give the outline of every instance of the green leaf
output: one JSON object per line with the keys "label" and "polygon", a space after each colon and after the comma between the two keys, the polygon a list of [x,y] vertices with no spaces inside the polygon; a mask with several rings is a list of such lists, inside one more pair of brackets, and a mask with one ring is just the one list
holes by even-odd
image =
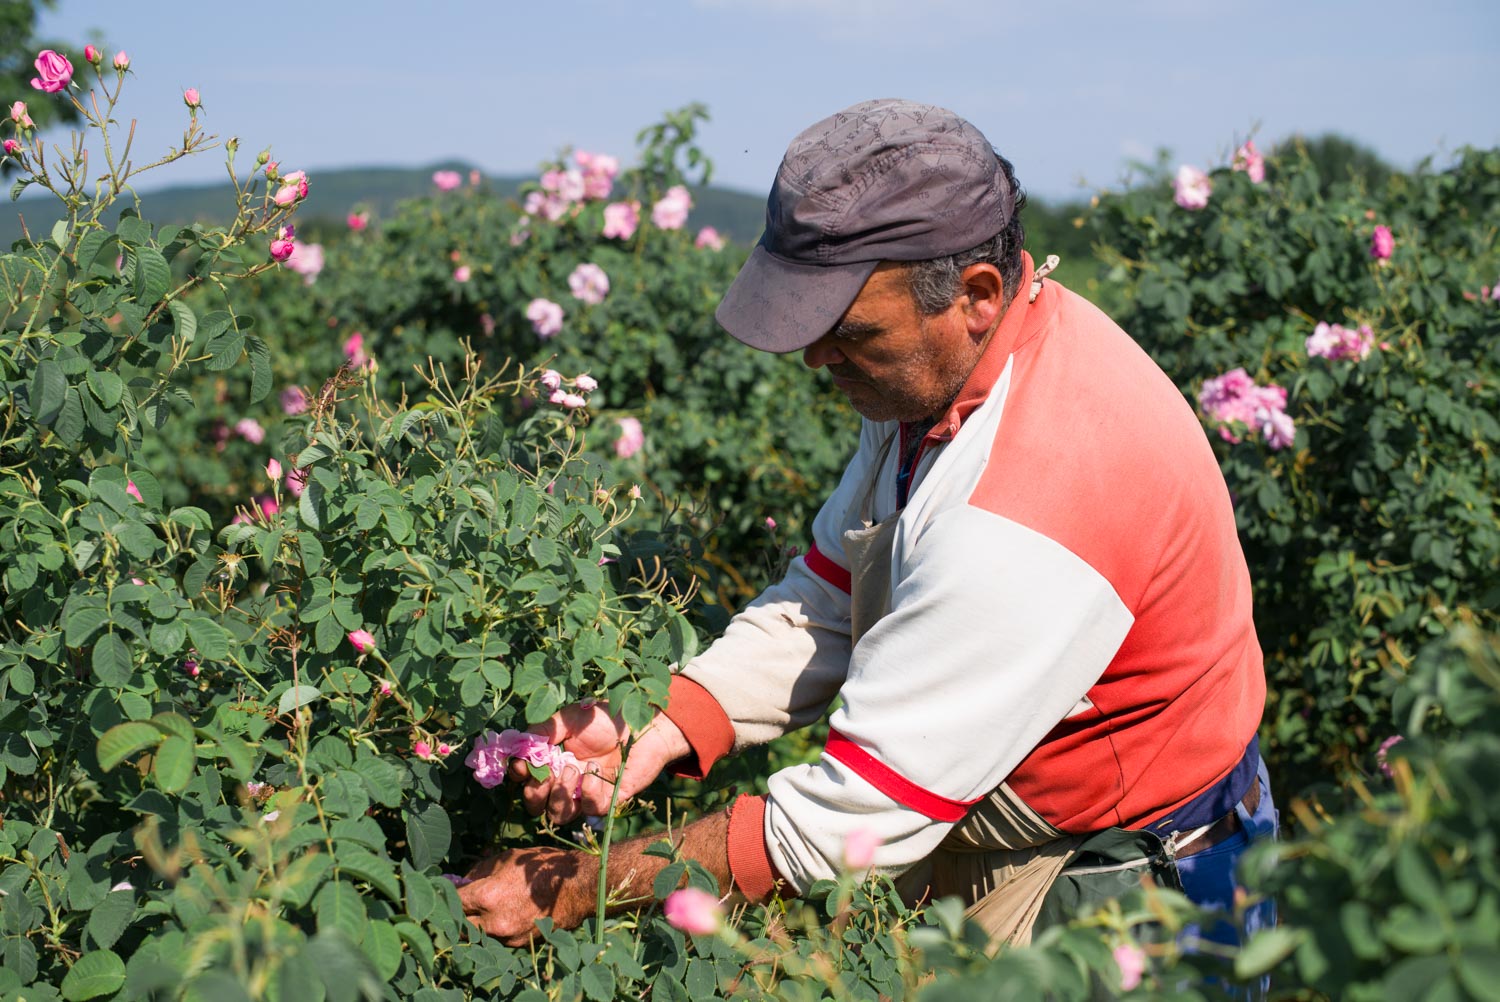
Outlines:
{"label": "green leaf", "polygon": [[54,432],[66,443],[76,443],[82,435],[86,425],[86,418],[82,398],[78,388],[70,386],[66,392],[64,403],[52,426]]}
{"label": "green leaf", "polygon": [[1400,849],[1395,862],[1395,876],[1397,884],[1408,900],[1431,912],[1445,914],[1447,910],[1442,887],[1442,878],[1432,858],[1414,843],[1408,842]]}
{"label": "green leaf", "polygon": [[240,359],[244,352],[245,336],[234,330],[229,330],[210,342],[205,349],[210,355],[205,367],[212,371],[222,371],[233,367]]}
{"label": "green leaf", "polygon": [[152,232],[151,225],[135,214],[124,215],[120,218],[116,228],[116,232],[121,242],[132,246],[147,243],[151,240]]}
{"label": "green leaf", "polygon": [[109,615],[97,598],[80,602],[65,609],[65,641],[67,646],[73,648],[81,648],[95,632],[108,622]]}
{"label": "green leaf", "polygon": [[171,278],[170,268],[166,260],[159,251],[151,247],[142,246],[135,249],[135,263],[134,287],[136,302],[150,307],[160,300],[168,290]]}
{"label": "green leaf", "polygon": [[1284,928],[1270,928],[1257,931],[1248,944],[1236,955],[1234,968],[1236,978],[1243,979],[1256,978],[1268,972],[1294,951],[1300,943],[1304,935],[1301,931]]}
{"label": "green leaf", "polygon": [[291,687],[282,694],[278,704],[278,715],[287,714],[300,707],[306,705],[321,696],[320,690],[315,686],[303,684]]}
{"label": "green leaf", "polygon": [[317,530],[321,528],[321,520],[319,512],[319,506],[325,492],[320,482],[313,479],[309,479],[299,500],[298,507],[298,512],[302,522],[312,529]]}
{"label": "green leaf", "polygon": [[186,618],[186,625],[188,636],[201,657],[206,660],[221,661],[229,656],[229,635],[221,626],[202,615]]}
{"label": "green leaf", "polygon": [[402,950],[401,939],[394,926],[384,920],[372,920],[368,925],[362,947],[381,981],[388,982],[400,968],[402,959]]}
{"label": "green leaf", "polygon": [[407,913],[414,921],[421,922],[431,914],[437,903],[437,895],[428,878],[403,860],[401,864],[402,879],[406,892],[406,903]]}
{"label": "green leaf", "polygon": [[65,404],[68,387],[67,379],[58,363],[51,359],[43,359],[37,363],[33,376],[29,398],[33,420],[44,425],[50,425],[56,418]]}
{"label": "green leaf", "polygon": [[354,877],[365,880],[397,905],[401,902],[401,891],[395,868],[391,862],[380,858],[365,849],[340,850],[336,864],[339,870]]}
{"label": "green leaf", "polygon": [[108,892],[100,903],[91,910],[87,925],[87,931],[97,945],[106,949],[114,946],[136,912],[134,892],[127,889]]}
{"label": "green leaf", "polygon": [[73,966],[64,978],[61,987],[63,998],[72,1002],[95,998],[115,992],[125,983],[125,965],[119,956],[106,948],[85,954]]}
{"label": "green leaf", "polygon": [[1471,995],[1483,1002],[1500,1002],[1500,948],[1481,946],[1464,947],[1457,964],[1458,979]]}
{"label": "green leaf", "polygon": [[325,884],[315,898],[313,904],[319,933],[337,929],[346,935],[351,943],[357,943],[363,938],[364,928],[368,918],[362,899],[352,884],[337,879]]}
{"label": "green leaf", "polygon": [[451,823],[443,807],[434,801],[408,808],[407,817],[407,834],[413,864],[421,870],[438,863],[447,856],[451,840]]}
{"label": "green leaf", "polygon": [[165,792],[176,793],[184,789],[191,779],[196,767],[196,750],[193,741],[175,735],[165,739],[157,751],[153,766],[152,773],[158,787]]}
{"label": "green leaf", "polygon": [[184,345],[192,343],[196,336],[198,327],[197,317],[191,306],[181,300],[173,299],[168,305],[174,325],[174,338]]}
{"label": "green leaf", "polygon": [[181,649],[187,635],[186,625],[179,620],[154,623],[149,633],[151,649],[161,656],[171,656]]}
{"label": "green leaf", "polygon": [[264,341],[257,336],[247,336],[245,340],[246,351],[251,362],[251,376],[250,403],[257,403],[269,394],[272,384],[271,354]]}
{"label": "green leaf", "polygon": [[109,772],[125,759],[145,749],[154,747],[163,740],[163,734],[159,729],[145,722],[133,721],[115,725],[102,735],[97,746],[97,754],[101,767]]}
{"label": "green leaf", "polygon": [[122,378],[113,372],[90,369],[86,377],[89,386],[94,395],[106,409],[111,409],[118,405],[123,395],[125,386]]}
{"label": "green leaf", "polygon": [[119,634],[111,632],[101,636],[95,644],[92,654],[91,665],[93,673],[103,685],[113,688],[123,688],[130,683],[133,673],[132,658],[128,647]]}

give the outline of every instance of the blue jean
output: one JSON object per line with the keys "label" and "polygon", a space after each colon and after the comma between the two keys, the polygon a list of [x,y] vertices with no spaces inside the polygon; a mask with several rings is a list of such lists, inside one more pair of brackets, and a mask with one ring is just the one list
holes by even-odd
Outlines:
{"label": "blue jean", "polygon": [[[1258,770],[1261,795],[1254,814],[1249,813],[1242,804],[1236,804],[1243,830],[1207,850],[1176,860],[1185,895],[1201,908],[1233,915],[1235,905],[1236,871],[1240,859],[1252,843],[1278,837],[1279,817],[1271,792],[1266,765],[1262,757]],[[1264,899],[1247,910],[1238,925],[1227,916],[1207,930],[1192,925],[1183,932],[1186,939],[1200,939],[1237,947],[1259,929],[1274,926],[1277,918],[1275,900]],[[1260,995],[1269,990],[1269,979],[1262,979]]]}

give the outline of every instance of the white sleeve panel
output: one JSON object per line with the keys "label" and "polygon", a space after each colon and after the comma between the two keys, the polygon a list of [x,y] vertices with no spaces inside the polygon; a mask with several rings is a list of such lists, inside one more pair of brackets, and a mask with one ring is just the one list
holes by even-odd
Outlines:
{"label": "white sleeve panel", "polygon": [[[847,592],[810,570],[804,557],[795,560],[784,579],[769,588],[732,619],[724,634],[682,670],[682,674],[705,688],[720,704],[736,729],[734,751],[760,744],[817,720],[835,696],[848,674],[850,647],[850,602]],[[870,467],[890,426],[863,423],[859,448],[838,485],[813,522],[814,541],[821,555],[846,569],[841,535],[856,516]]]}
{"label": "white sleeve panel", "polygon": [[[857,645],[831,726],[886,767],[935,798],[969,802],[990,793],[1079,701],[1104,672],[1134,621],[1108,582],[1083,561],[1051,539],[990,512],[963,505],[941,513],[922,529],[899,571],[891,610]],[[844,838],[855,828],[870,827],[890,839],[879,862],[894,872],[919,862],[951,827],[907,806],[922,797],[894,799],[844,765],[825,754],[818,766],[784,770],[772,778],[767,813],[768,845],[781,874],[789,878],[827,876],[838,867]]]}

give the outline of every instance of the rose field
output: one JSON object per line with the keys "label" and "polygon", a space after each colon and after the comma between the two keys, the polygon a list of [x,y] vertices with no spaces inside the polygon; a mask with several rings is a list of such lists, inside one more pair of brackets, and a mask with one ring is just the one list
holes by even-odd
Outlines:
{"label": "rose field", "polygon": [[[724,765],[705,783],[663,779],[609,815],[559,829],[531,816],[502,772],[511,758],[557,769],[566,753],[518,734],[579,699],[603,700],[637,731],[664,705],[670,674],[807,546],[812,518],[856,445],[858,418],[821,373],[737,343],[716,326],[712,312],[750,249],[696,223],[692,193],[711,179],[694,104],[642,129],[636,152],[564,150],[512,199],[476,175],[437,171],[429,193],[388,211],[319,217],[317,174],[213,135],[197,89],[155,114],[182,119],[183,145],[162,153],[134,149],[112,111],[141,65],[95,47],[38,54],[31,93],[0,110],[11,197],[48,191],[64,219],[0,252],[0,999],[534,1000],[1227,998],[1269,974],[1272,998],[1500,1000],[1500,223],[1500,150],[1470,150],[1390,176],[1331,175],[1295,144],[1152,175],[1096,198],[1075,221],[1095,253],[1065,274],[1146,348],[1198,410],[1228,482],[1252,579],[1270,697],[1260,735],[1281,811],[1282,839],[1247,855],[1243,907],[1274,895],[1281,920],[1234,951],[1197,939],[1204,920],[1181,895],[1148,887],[995,957],[954,900],[908,904],[849,847],[849,872],[800,898],[735,908],[702,865],[678,857],[669,833],[821,749],[821,735],[795,734]],[[600,886],[597,913],[575,931],[544,927],[529,947],[509,948],[467,924],[455,885],[485,855],[517,845],[576,845],[608,862],[611,843],[660,830],[655,899],[621,911]],[[226,224],[159,225],[133,179],[187,156],[223,157]],[[75,143],[43,145],[38,121],[78,121]]]}

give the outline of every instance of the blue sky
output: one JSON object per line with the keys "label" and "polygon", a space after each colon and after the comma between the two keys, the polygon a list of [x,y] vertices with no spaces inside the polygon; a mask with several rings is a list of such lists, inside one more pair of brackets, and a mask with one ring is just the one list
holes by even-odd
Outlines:
{"label": "blue sky", "polygon": [[[120,114],[141,119],[136,154],[156,153],[182,138],[181,88],[199,87],[212,131],[242,139],[241,163],[269,143],[286,170],[368,165],[422,165],[456,157],[498,174],[524,174],[567,144],[633,160],[635,134],[667,109],[702,101],[713,117],[700,136],[720,184],[758,193],[766,190],[788,140],[808,124],[858,100],[893,95],[944,105],[971,119],[1014,164],[1023,187],[1042,197],[1073,197],[1120,184],[1128,162],[1169,147],[1175,163],[1219,164],[1252,132],[1264,145],[1294,132],[1340,131],[1403,167],[1466,145],[1500,146],[1500,2],[1490,0],[1238,2],[1159,0],[984,2],[980,0],[575,0],[571,3],[375,0],[261,6],[205,0],[196,4],[128,4],[115,0],[62,0],[43,17],[43,34],[126,49],[136,70]],[[222,157],[211,153],[158,173],[144,188],[222,178]]]}

